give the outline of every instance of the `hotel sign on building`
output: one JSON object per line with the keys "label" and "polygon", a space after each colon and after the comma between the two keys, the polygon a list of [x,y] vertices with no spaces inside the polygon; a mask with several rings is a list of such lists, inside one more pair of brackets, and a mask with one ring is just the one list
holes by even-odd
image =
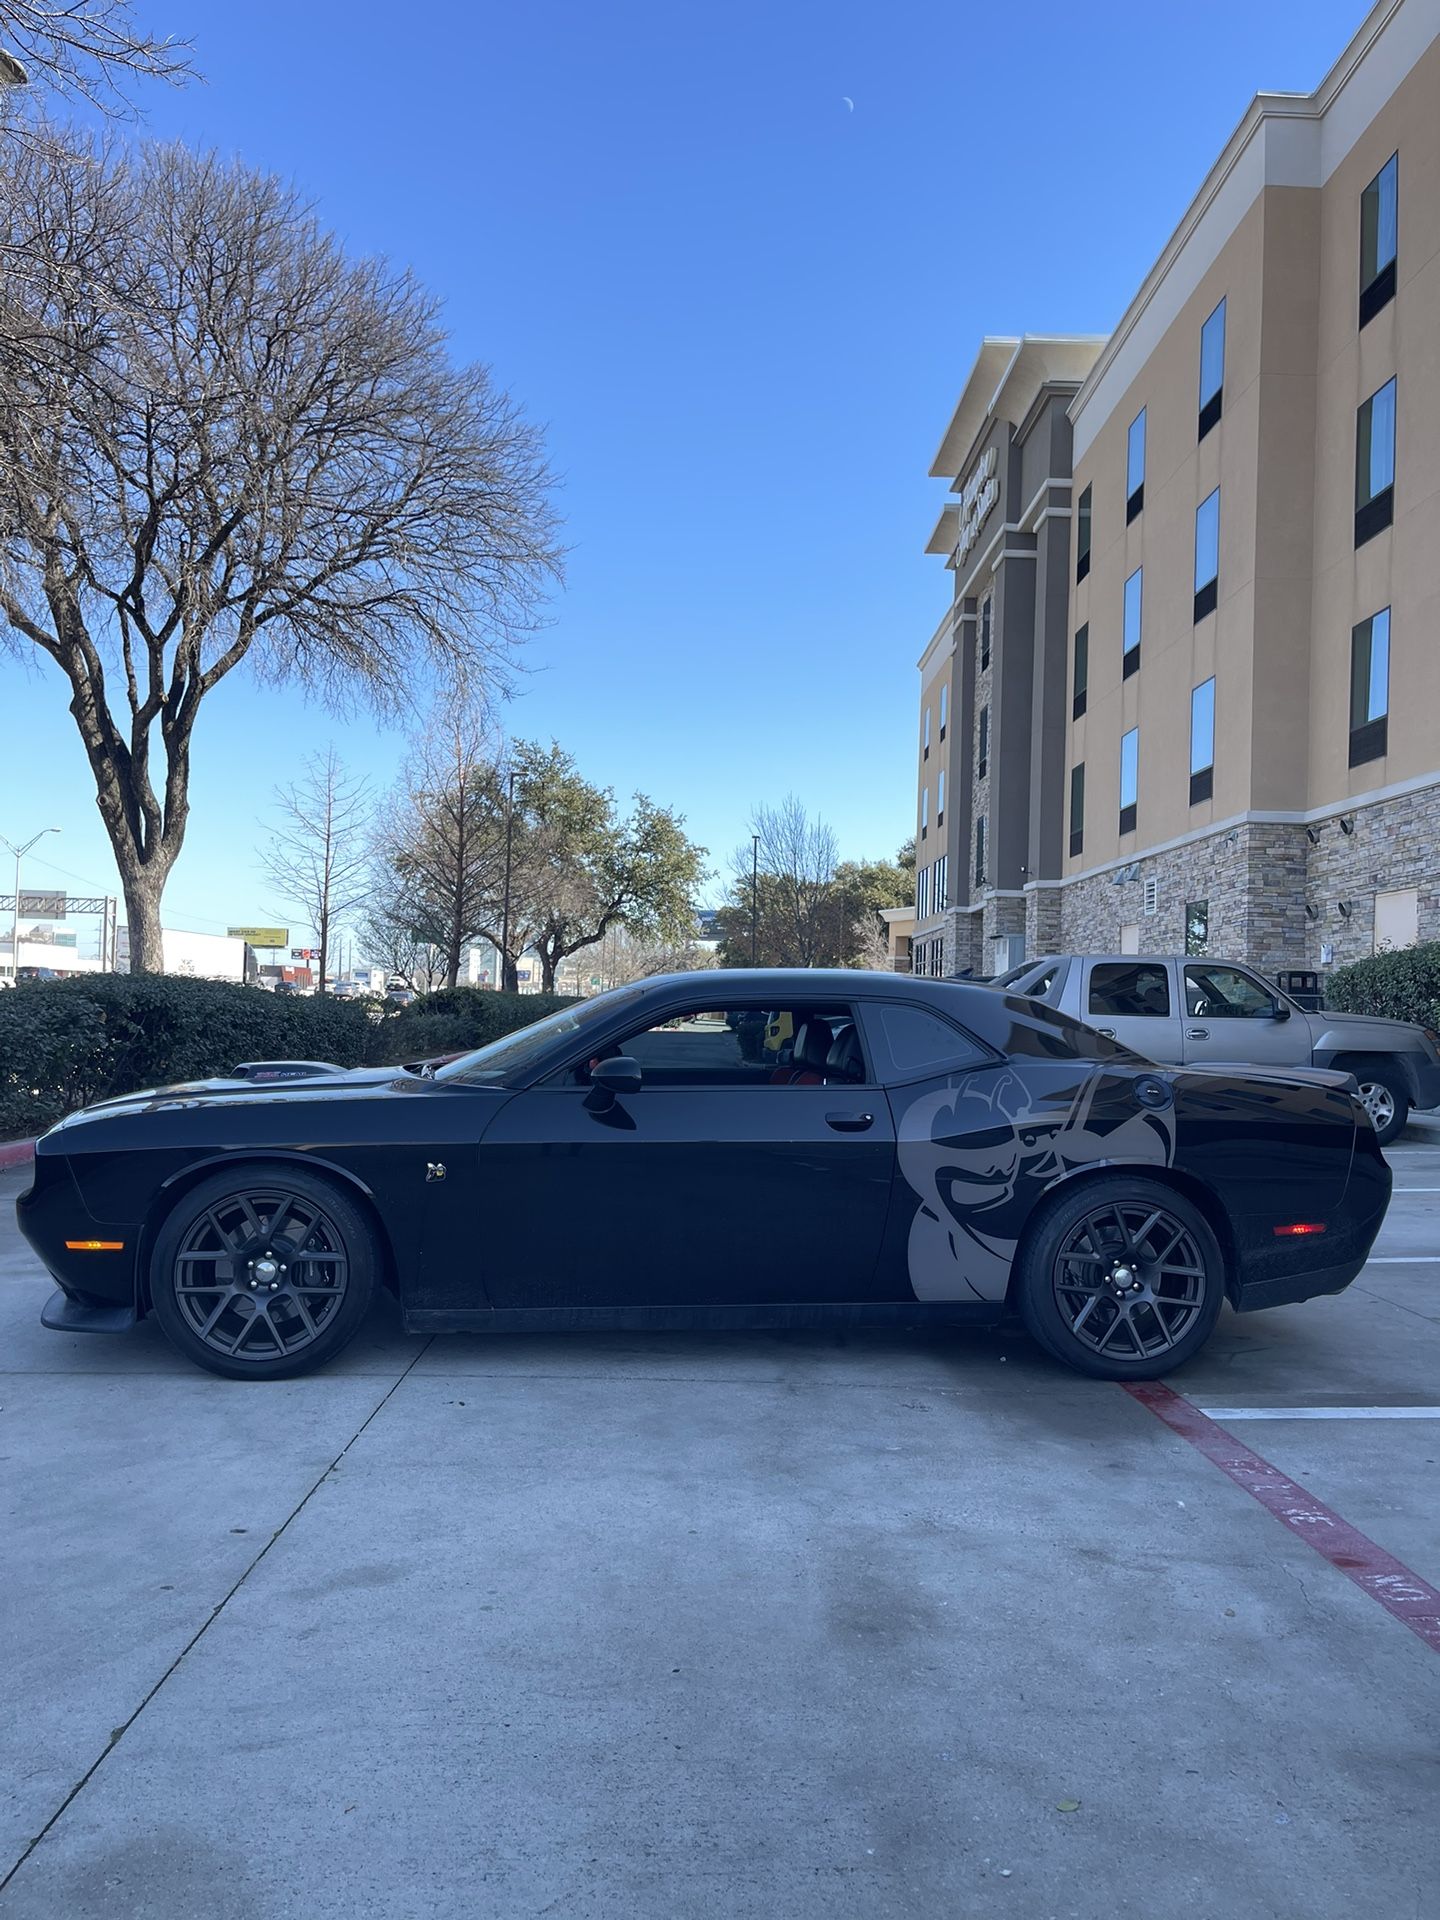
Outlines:
{"label": "hotel sign on building", "polygon": [[1440,252],[1440,0],[1378,0],[1314,94],[1258,94],[1108,339],[985,339],[930,471],[951,487],[928,547],[952,568],[953,599],[920,661],[916,970],[989,972],[1053,950],[1206,951],[1276,970],[1327,967],[1386,946],[1440,937],[1440,678],[1440,313],[1432,267]]}

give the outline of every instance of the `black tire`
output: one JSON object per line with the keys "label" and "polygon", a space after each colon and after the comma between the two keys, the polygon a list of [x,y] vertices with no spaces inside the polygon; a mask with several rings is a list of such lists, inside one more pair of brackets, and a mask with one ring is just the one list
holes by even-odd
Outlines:
{"label": "black tire", "polygon": [[1346,1064],[1357,1080],[1361,1100],[1370,1116],[1380,1145],[1385,1146],[1397,1138],[1408,1122],[1411,1106],[1409,1093],[1402,1074],[1381,1056],[1361,1059]]}
{"label": "black tire", "polygon": [[1080,1183],[1073,1193],[1057,1193],[1034,1224],[1016,1264],[1015,1297],[1028,1332],[1054,1358],[1090,1377],[1121,1381],[1157,1378],[1184,1364],[1204,1345],[1215,1325],[1225,1294],[1225,1260],[1215,1234],[1196,1205],[1168,1184],[1142,1175],[1119,1172]]}
{"label": "black tire", "polygon": [[381,1263],[374,1230],[359,1206],[336,1183],[284,1163],[254,1163],[211,1177],[179,1200],[159,1232],[150,1263],[151,1297],[156,1319],[175,1348],[202,1368],[231,1379],[270,1380],[294,1377],[326,1365],[354,1337],[369,1310]]}

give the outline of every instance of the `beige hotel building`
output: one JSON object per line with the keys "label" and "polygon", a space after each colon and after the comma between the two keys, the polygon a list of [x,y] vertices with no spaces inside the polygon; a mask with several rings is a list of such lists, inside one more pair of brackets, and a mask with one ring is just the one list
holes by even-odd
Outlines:
{"label": "beige hotel building", "polygon": [[1258,94],[1110,337],[985,339],[930,471],[951,485],[928,548],[954,573],[952,603],[921,658],[915,970],[992,972],[1050,950],[1207,951],[1275,969],[1330,967],[1383,947],[1440,937],[1440,0],[1379,0],[1315,94]]}

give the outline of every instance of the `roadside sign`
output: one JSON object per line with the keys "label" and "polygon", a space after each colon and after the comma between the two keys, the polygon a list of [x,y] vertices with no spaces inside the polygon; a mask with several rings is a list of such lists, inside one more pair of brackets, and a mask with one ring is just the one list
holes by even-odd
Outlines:
{"label": "roadside sign", "polygon": [[289,946],[289,929],[270,926],[231,926],[227,929],[229,937],[242,939],[252,946],[260,948],[277,948]]}
{"label": "roadside sign", "polygon": [[598,987],[601,983],[601,977],[597,975],[593,975],[589,977],[589,985],[593,987]]}
{"label": "roadside sign", "polygon": [[19,898],[19,911],[21,915],[49,920],[65,918],[67,901],[65,892],[50,892],[21,890]]}
{"label": "roadside sign", "polygon": [[318,949],[310,948],[292,948],[290,950],[290,957],[294,960],[310,960],[318,957]]}

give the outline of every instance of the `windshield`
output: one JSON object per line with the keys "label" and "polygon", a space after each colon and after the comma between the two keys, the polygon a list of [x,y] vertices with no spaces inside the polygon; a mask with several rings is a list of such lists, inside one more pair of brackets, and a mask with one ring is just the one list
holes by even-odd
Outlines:
{"label": "windshield", "polygon": [[563,1038],[583,1035],[587,1030],[609,1020],[612,1015],[639,996],[647,982],[612,991],[556,1012],[436,1069],[434,1079],[480,1085],[502,1084],[524,1075],[530,1066]]}

